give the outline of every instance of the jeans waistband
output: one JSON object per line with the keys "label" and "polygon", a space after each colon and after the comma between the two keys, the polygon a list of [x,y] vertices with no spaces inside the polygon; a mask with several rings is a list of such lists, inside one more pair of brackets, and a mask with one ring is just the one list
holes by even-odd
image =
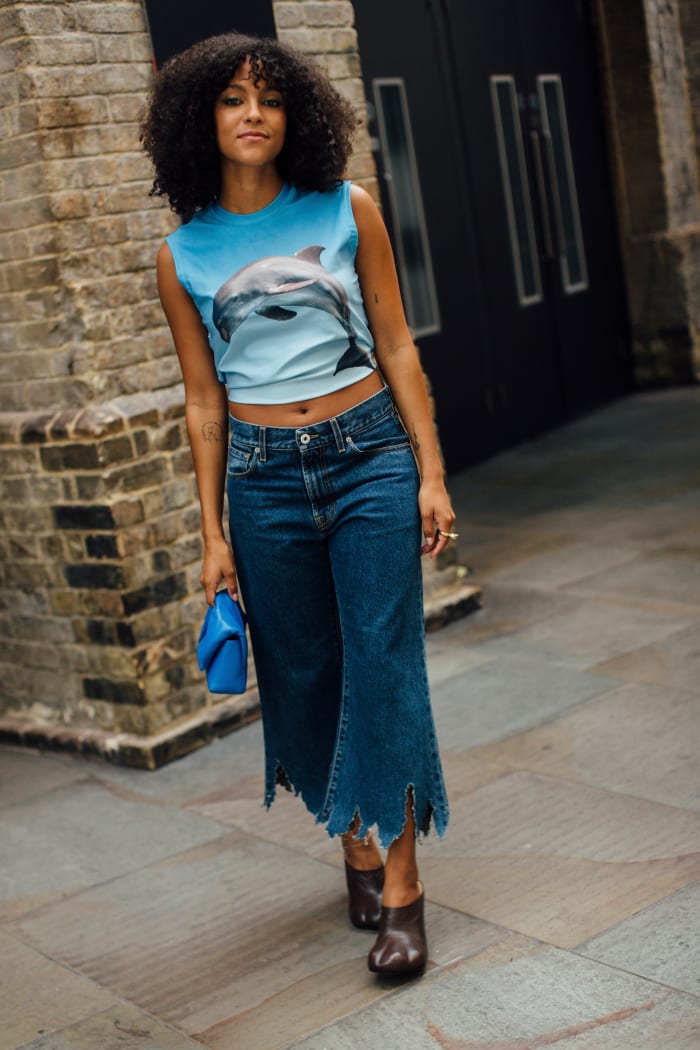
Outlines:
{"label": "jeans waistband", "polygon": [[231,439],[262,452],[262,459],[268,449],[300,449],[315,448],[334,443],[340,452],[345,449],[346,440],[395,410],[394,403],[387,386],[372,396],[334,417],[297,428],[262,426],[241,421],[229,415],[229,431]]}

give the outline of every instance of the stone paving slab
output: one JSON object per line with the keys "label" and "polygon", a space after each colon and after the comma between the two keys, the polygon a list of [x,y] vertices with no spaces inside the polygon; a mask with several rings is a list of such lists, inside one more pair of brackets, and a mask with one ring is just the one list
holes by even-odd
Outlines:
{"label": "stone paving slab", "polygon": [[618,794],[524,772],[504,776],[453,802],[451,825],[443,844],[427,838],[420,855],[421,872],[428,896],[438,903],[558,946],[574,947],[700,877],[700,815]]}
{"label": "stone paving slab", "polygon": [[626,565],[635,565],[640,559],[640,550],[632,546],[599,546],[593,543],[573,542],[561,546],[556,552],[548,550],[509,566],[500,567],[492,566],[489,570],[489,578],[501,583],[507,581],[525,583],[534,589],[563,588],[602,572],[622,571]]}
{"label": "stone paving slab", "polygon": [[[316,823],[300,798],[280,787],[272,805],[268,810],[262,806],[264,791],[264,776],[259,774],[206,796],[192,801],[187,808],[217,822],[249,833],[303,855],[319,858],[329,851],[329,839],[324,827]],[[341,843],[337,837],[333,840],[333,852],[341,856]]]}
{"label": "stone paving slab", "polygon": [[453,750],[467,750],[534,726],[561,713],[576,704],[601,694],[617,684],[614,679],[596,675],[586,676],[548,662],[540,656],[519,651],[517,644],[512,655],[499,652],[499,659],[476,667],[466,676],[459,675],[438,684],[431,694],[439,741]]}
{"label": "stone paving slab", "polygon": [[685,809],[700,811],[700,768],[695,741],[700,740],[700,704],[695,693],[633,683],[624,685],[589,701],[545,725],[491,745],[476,749],[471,756],[506,770],[522,769],[580,782]]}
{"label": "stone paving slab", "polygon": [[563,508],[554,507],[546,513],[531,519],[524,526],[535,533],[550,532],[567,535],[570,539],[590,544],[594,540],[596,547],[615,546],[631,546],[640,551],[663,547],[680,539],[697,535],[698,508],[685,502],[685,492],[682,497],[653,505],[639,494],[637,513],[631,513],[629,507],[622,508],[603,502]]}
{"label": "stone paving slab", "polygon": [[651,683],[688,690],[696,693],[700,692],[700,625],[696,622],[684,630],[679,630],[665,637],[660,637],[645,645],[641,636],[637,639],[641,645],[630,651],[600,662],[594,669],[600,673],[634,681]]}
{"label": "stone paving slab", "polygon": [[695,554],[668,554],[652,551],[627,563],[582,577],[570,591],[583,595],[604,595],[645,598],[654,598],[682,603],[692,610],[700,610],[700,562]]}
{"label": "stone paving slab", "polygon": [[81,781],[60,786],[50,792],[0,810],[0,837],[3,847],[0,857],[0,917],[15,916],[51,899],[63,896],[180,851],[187,846],[215,838],[223,833],[221,826],[196,814],[165,806],[145,807],[134,801],[118,797],[99,783]]}
{"label": "stone paving slab", "polygon": [[[442,653],[459,654],[467,652],[482,640],[495,636],[509,633],[545,618],[564,617],[578,606],[579,600],[557,592],[544,593],[522,585],[499,584],[489,581],[487,591],[482,598],[482,607],[476,612],[450,625],[428,638],[429,673],[433,671],[433,665]],[[479,662],[483,662],[479,653]]]}
{"label": "stone paving slab", "polygon": [[85,769],[83,764],[72,761],[67,763],[61,759],[34,751],[17,750],[7,747],[0,747],[0,808],[13,805],[49,791],[57,787],[90,777],[90,771]]}
{"label": "stone paving slab", "polygon": [[690,993],[700,997],[700,882],[696,882],[623,922],[613,929],[576,948],[577,953]]}
{"label": "stone paving slab", "polygon": [[[517,537],[502,528],[494,528],[489,535],[482,535],[480,542],[470,543],[469,533],[460,541],[459,558],[474,569],[474,581],[482,585],[485,580],[492,581],[497,573],[502,574],[501,584],[520,582],[529,586],[532,581],[531,573],[519,570],[537,557],[547,561],[556,561],[560,556],[560,552],[571,546],[574,541],[570,535],[536,529],[524,529]],[[470,516],[469,508],[462,508],[458,518],[468,521]]]}
{"label": "stone paving slab", "polygon": [[[632,608],[611,601],[589,600],[580,601],[563,616],[554,612],[552,616],[475,647],[478,655],[497,657],[501,654],[537,653],[554,662],[575,670],[594,668],[599,673],[615,677],[619,662],[629,658],[630,651],[652,642],[671,647],[674,638],[685,635],[685,649],[692,648],[694,636],[696,649],[700,626],[692,617],[679,615],[677,610],[665,612],[658,609]],[[700,672],[700,655],[697,656],[698,668]]]}
{"label": "stone paving slab", "polygon": [[156,1050],[202,1050],[202,1044],[178,1032],[130,1004],[119,1003],[109,1010],[88,1018],[61,1031],[42,1036],[22,1046],[20,1050],[142,1050],[146,1047]]}
{"label": "stone paving slab", "polygon": [[214,740],[205,746],[155,771],[116,766],[96,761],[86,762],[94,776],[117,789],[134,792],[134,797],[177,805],[207,794],[225,784],[232,784],[260,772],[263,752],[262,725],[259,721],[226,736]]}
{"label": "stone paving slab", "polygon": [[11,1050],[46,1032],[63,1027],[87,1015],[114,1006],[117,1001],[110,992],[88,979],[51,960],[4,931],[0,931],[0,1050]]}
{"label": "stone paving slab", "polygon": [[496,655],[473,647],[451,648],[444,650],[432,650],[428,656],[428,674],[430,689],[434,690],[444,682],[459,675],[463,675],[486,663],[496,659]]}
{"label": "stone paving slab", "polygon": [[381,1002],[341,1020],[309,1038],[290,1043],[288,1050],[353,1050],[367,1046],[391,1050],[532,1050],[555,1045],[565,1050],[696,1050],[700,1033],[700,1000],[657,984],[555,949],[534,952],[518,959],[503,954],[504,943],[481,957],[458,964],[448,973],[429,975]]}

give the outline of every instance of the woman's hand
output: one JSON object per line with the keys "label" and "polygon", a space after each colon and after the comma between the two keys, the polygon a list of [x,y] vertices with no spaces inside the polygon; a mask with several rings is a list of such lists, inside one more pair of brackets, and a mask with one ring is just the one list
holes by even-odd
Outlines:
{"label": "woman's hand", "polygon": [[219,583],[223,580],[232,599],[238,601],[238,590],[237,577],[231,549],[223,536],[216,539],[206,540],[200,582],[205,592],[207,604],[212,606]]}
{"label": "woman's hand", "polygon": [[453,527],[456,517],[443,480],[422,481],[418,499],[425,541],[421,549],[421,555],[429,553],[431,559],[436,557],[447,545],[450,537],[443,534],[452,532]]}

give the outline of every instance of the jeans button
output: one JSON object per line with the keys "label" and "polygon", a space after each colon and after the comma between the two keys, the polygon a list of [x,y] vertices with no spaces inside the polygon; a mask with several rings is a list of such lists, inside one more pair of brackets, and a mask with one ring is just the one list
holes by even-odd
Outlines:
{"label": "jeans button", "polygon": [[311,439],[309,434],[307,433],[302,433],[299,439],[301,443],[305,445],[309,443]]}

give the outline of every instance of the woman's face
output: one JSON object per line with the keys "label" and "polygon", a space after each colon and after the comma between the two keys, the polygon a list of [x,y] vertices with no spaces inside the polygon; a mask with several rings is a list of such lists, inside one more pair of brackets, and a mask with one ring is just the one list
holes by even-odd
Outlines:
{"label": "woman's face", "polygon": [[247,58],[235,73],[215,104],[215,123],[217,144],[223,160],[235,166],[252,167],[263,167],[274,163],[284,144],[287,120],[283,97],[279,91],[263,80],[254,81]]}

